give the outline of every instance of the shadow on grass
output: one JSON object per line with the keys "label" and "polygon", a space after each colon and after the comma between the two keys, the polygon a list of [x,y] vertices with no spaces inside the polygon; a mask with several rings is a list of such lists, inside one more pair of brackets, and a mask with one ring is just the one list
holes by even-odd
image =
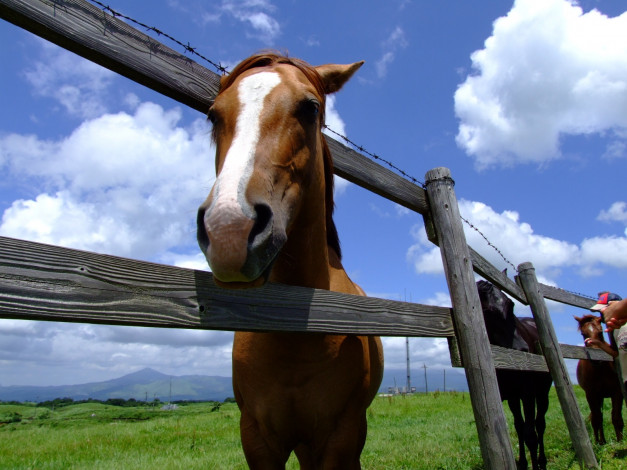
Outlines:
{"label": "shadow on grass", "polygon": [[613,457],[618,459],[621,458],[626,458],[627,456],[627,449],[621,449],[623,450],[618,450],[614,453]]}

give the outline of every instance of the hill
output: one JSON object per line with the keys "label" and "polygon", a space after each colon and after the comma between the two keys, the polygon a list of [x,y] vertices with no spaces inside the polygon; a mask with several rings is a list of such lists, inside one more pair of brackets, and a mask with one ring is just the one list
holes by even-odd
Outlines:
{"label": "hill", "polygon": [[134,399],[144,401],[151,401],[158,397],[161,401],[195,400],[200,401],[211,400],[220,401],[233,396],[231,377],[193,375],[175,376],[170,376],[149,368],[145,369],[108,381],[75,385],[55,386],[0,386],[0,401],[18,401],[22,402],[31,401],[38,402],[68,397],[77,400],[93,399],[104,400],[115,398]]}
{"label": "hill", "polygon": [[[39,402],[63,398],[78,400],[92,399],[105,400],[112,398],[134,399],[142,401],[153,401],[156,397],[163,401],[178,401],[182,400],[199,401],[223,401],[229,397],[233,397],[232,381],[231,377],[194,375],[172,376],[162,373],[150,368],[144,369],[107,381],[74,385],[54,386],[0,386],[0,401]],[[390,387],[404,387],[406,383],[406,369],[385,369],[380,392],[387,393]],[[468,386],[462,369],[446,372],[446,390],[468,391]],[[427,370],[428,391],[444,390],[443,370]],[[425,392],[424,370],[412,370],[412,385],[419,392]]]}

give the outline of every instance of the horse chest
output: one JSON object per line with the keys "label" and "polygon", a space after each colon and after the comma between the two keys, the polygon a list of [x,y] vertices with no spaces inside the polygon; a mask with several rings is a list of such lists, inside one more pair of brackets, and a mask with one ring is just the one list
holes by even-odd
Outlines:
{"label": "horse chest", "polygon": [[363,343],[359,337],[259,334],[250,333],[235,336],[233,358],[233,370],[234,384],[243,395],[266,396],[272,400],[286,404],[304,401],[310,407],[317,401],[328,401],[330,396],[337,397],[342,401],[366,382],[367,373]]}

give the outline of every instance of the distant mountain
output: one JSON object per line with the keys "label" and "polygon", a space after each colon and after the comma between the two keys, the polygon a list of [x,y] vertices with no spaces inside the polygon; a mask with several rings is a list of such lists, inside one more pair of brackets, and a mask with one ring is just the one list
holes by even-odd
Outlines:
{"label": "distant mountain", "polygon": [[[223,401],[229,397],[233,397],[232,379],[228,377],[195,375],[173,376],[167,375],[150,368],[146,368],[108,381],[75,385],[57,386],[0,386],[0,401],[42,402],[59,398],[71,398],[75,400],[95,399],[104,400],[111,398],[135,399],[142,401],[153,401],[156,397],[162,401],[196,400],[201,401]],[[468,386],[462,369],[448,370],[445,377],[442,369],[427,369],[427,383],[429,391],[446,390],[468,391]],[[389,387],[406,387],[406,369],[385,369],[380,392],[388,392]],[[411,384],[419,392],[425,392],[424,370],[411,370]]]}
{"label": "distant mountain", "polygon": [[144,401],[151,401],[158,397],[161,401],[195,400],[220,401],[233,396],[232,379],[228,377],[194,375],[170,376],[149,368],[144,369],[115,379],[102,382],[62,386],[0,386],[0,401],[33,401],[38,402],[68,397],[77,400],[91,399],[105,400],[112,398],[134,399]]}

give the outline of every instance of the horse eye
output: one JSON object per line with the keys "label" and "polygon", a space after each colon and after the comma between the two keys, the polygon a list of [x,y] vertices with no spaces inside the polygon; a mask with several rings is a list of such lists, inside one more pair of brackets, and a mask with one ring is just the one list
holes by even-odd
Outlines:
{"label": "horse eye", "polygon": [[301,102],[299,111],[303,114],[302,115],[311,119],[316,119],[319,113],[320,105],[318,101],[312,99],[308,99]]}

